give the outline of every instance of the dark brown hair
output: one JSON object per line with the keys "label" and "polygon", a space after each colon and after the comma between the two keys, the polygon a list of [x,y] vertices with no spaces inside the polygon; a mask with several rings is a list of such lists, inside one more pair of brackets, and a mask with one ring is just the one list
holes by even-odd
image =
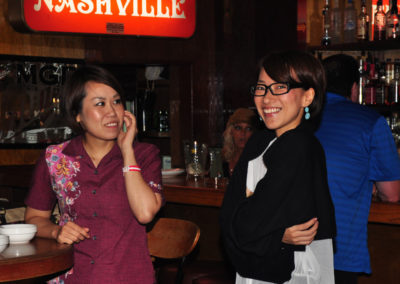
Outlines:
{"label": "dark brown hair", "polygon": [[116,78],[108,71],[102,67],[91,65],[87,65],[77,69],[67,81],[65,86],[61,94],[60,103],[62,113],[65,118],[67,123],[72,129],[75,134],[81,134],[84,132],[80,125],[76,120],[76,116],[82,111],[82,102],[86,95],[86,86],[88,82],[93,82],[102,83],[114,89],[121,97],[123,105],[125,105],[125,100],[122,88]]}
{"label": "dark brown hair", "polygon": [[[309,107],[310,117],[309,122],[318,124],[318,122],[322,108],[324,103],[326,83],[324,69],[320,61],[310,54],[302,51],[291,50],[287,51],[270,53],[261,60],[259,68],[263,68],[268,75],[276,82],[301,83],[305,85],[304,89],[314,88],[315,94],[313,101]],[[293,76],[293,72],[297,78],[296,80]]]}

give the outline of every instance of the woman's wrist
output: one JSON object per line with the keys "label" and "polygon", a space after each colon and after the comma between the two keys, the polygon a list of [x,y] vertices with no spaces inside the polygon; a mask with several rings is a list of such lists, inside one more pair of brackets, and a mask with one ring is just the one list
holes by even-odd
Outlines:
{"label": "woman's wrist", "polygon": [[51,235],[53,239],[57,240],[60,233],[60,231],[62,227],[63,226],[55,225],[54,230],[53,229]]}

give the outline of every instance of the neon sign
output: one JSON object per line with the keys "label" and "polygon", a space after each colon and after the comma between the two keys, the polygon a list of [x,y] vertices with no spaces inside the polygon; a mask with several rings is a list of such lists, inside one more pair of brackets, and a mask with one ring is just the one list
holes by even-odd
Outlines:
{"label": "neon sign", "polygon": [[196,0],[9,0],[9,20],[13,27],[19,31],[65,33],[134,35],[145,36],[189,38],[194,34],[196,19]]}

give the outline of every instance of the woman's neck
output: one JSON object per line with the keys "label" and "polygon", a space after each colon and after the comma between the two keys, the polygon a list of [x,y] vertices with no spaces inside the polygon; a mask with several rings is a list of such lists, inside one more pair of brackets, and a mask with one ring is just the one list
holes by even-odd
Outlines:
{"label": "woman's neck", "polygon": [[109,141],[93,139],[88,139],[88,137],[84,136],[82,142],[85,150],[95,166],[97,167],[101,160],[110,152],[113,147],[115,143],[114,139]]}

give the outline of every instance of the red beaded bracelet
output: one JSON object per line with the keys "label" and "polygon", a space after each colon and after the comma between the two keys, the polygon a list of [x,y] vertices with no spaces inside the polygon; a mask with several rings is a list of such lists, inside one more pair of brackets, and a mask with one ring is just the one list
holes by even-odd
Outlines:
{"label": "red beaded bracelet", "polygon": [[134,171],[139,172],[141,171],[141,168],[137,166],[133,165],[129,165],[131,166],[126,166],[122,168],[123,173],[130,172]]}

